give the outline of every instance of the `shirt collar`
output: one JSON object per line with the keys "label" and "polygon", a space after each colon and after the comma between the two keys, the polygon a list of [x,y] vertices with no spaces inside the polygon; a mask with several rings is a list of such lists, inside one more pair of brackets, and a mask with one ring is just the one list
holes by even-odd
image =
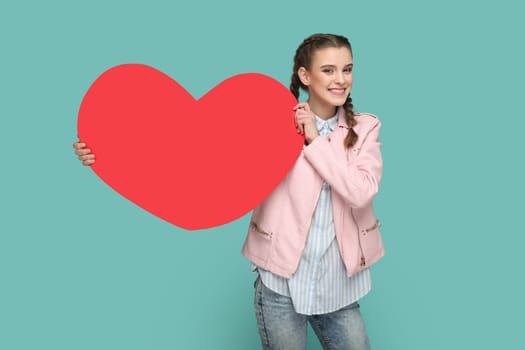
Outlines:
{"label": "shirt collar", "polygon": [[337,110],[335,115],[326,120],[321,119],[320,117],[316,116],[316,122],[317,128],[319,131],[323,129],[323,127],[328,127],[331,133],[337,126],[338,124],[338,115]]}

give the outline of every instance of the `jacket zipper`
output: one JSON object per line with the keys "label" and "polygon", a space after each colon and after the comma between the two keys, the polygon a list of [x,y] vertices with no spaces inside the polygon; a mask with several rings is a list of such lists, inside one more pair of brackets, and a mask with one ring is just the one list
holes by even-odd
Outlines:
{"label": "jacket zipper", "polygon": [[[358,241],[359,248],[361,255],[360,262],[360,266],[364,267],[365,265],[366,267],[366,261],[363,250],[360,237],[360,230],[354,215],[352,208],[350,206],[350,209],[351,215],[353,219],[357,229]],[[350,160],[350,149],[348,149],[346,153],[348,163]],[[355,144],[352,148],[352,150],[355,146]]]}
{"label": "jacket zipper", "polygon": [[352,208],[350,208],[351,215],[357,228],[358,238],[358,243],[361,255],[360,262],[360,266],[364,267],[365,265],[366,267],[366,261],[363,250],[360,237],[360,230],[354,215]]}

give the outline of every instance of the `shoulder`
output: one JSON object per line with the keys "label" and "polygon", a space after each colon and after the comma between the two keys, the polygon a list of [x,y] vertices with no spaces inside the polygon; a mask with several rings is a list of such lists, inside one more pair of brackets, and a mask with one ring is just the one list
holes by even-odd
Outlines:
{"label": "shoulder", "polygon": [[354,131],[358,134],[367,134],[371,131],[375,129],[380,129],[381,123],[379,119],[375,114],[359,112],[354,114],[354,117],[357,123],[354,127]]}
{"label": "shoulder", "polygon": [[355,120],[359,123],[360,122],[375,124],[380,123],[380,121],[378,117],[375,114],[363,112],[355,112],[354,115]]}

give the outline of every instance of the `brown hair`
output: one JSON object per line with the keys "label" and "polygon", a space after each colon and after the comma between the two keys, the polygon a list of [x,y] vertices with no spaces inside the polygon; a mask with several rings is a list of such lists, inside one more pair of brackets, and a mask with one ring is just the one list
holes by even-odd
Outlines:
{"label": "brown hair", "polygon": [[[313,34],[304,40],[297,49],[294,58],[294,63],[293,72],[291,77],[290,90],[295,97],[299,97],[300,88],[308,92],[308,88],[301,81],[298,75],[298,71],[300,67],[310,68],[312,57],[315,51],[323,48],[332,47],[338,48],[345,47],[349,49],[351,55],[352,55],[352,51],[350,43],[346,37],[338,35],[328,34]],[[353,146],[357,140],[357,133],[351,128],[357,124],[357,123],[354,117],[353,106],[351,97],[349,95],[348,98],[343,105],[345,112],[345,119],[349,127],[349,131],[344,140],[344,145],[347,149]]]}

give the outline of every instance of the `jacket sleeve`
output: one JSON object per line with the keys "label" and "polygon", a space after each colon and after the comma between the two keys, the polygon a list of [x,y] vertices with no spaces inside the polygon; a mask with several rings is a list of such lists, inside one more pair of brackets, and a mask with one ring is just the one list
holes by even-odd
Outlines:
{"label": "jacket sleeve", "polygon": [[378,119],[374,118],[373,124],[367,128],[368,132],[362,133],[357,136],[363,140],[358,139],[356,146],[350,149],[349,152],[355,152],[356,156],[347,161],[337,157],[333,148],[330,144],[329,140],[323,137],[317,137],[311,144],[304,148],[304,155],[311,165],[330,186],[336,192],[342,197],[348,206],[358,208],[364,207],[371,203],[378,191],[382,173],[382,166],[381,145],[378,139],[381,124]]}

